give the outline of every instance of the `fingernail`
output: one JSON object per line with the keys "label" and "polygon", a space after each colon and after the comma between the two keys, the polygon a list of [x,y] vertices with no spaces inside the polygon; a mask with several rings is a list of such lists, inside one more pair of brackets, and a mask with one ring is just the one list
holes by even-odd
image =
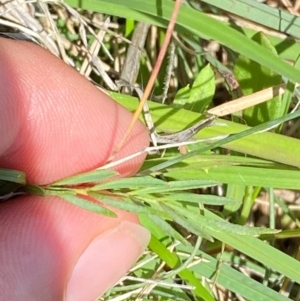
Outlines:
{"label": "fingernail", "polygon": [[149,231],[139,225],[126,221],[119,224],[117,227],[106,232],[94,239],[81,256],[75,266],[72,274],[67,286],[66,296],[65,301],[93,301],[102,295],[111,287],[118,282],[121,277],[125,275],[132,266],[142,254],[150,239],[150,235]]}

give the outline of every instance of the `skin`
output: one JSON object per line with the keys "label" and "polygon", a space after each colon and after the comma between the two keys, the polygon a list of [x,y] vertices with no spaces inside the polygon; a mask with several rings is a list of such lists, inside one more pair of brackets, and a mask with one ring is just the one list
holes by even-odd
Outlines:
{"label": "skin", "polygon": [[[31,43],[0,38],[0,166],[25,171],[28,183],[44,185],[72,175],[92,170],[105,164],[124,133],[132,117],[130,113],[96,88],[74,70],[45,50]],[[86,211],[55,197],[23,196],[0,204],[0,284],[1,300],[44,301],[93,301],[119,280],[131,267],[146,247],[150,237],[149,232],[139,225],[138,219],[134,214],[118,211],[118,218],[109,218]],[[142,149],[149,144],[147,130],[141,123],[137,123],[127,141],[114,160]],[[143,163],[144,155],[115,168],[124,176],[134,175]]]}

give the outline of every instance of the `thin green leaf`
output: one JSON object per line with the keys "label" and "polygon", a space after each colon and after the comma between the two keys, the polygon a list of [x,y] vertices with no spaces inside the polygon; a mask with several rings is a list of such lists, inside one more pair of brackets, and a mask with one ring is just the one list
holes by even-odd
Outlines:
{"label": "thin green leaf", "polygon": [[164,203],[160,203],[161,207],[171,216],[174,221],[184,228],[192,233],[193,233],[212,242],[214,241],[212,237],[206,233],[205,232],[205,228],[199,223],[195,223],[190,221],[186,216],[182,216],[178,211],[176,207],[173,206],[173,208]]}
{"label": "thin green leaf", "polygon": [[77,195],[69,193],[57,193],[57,197],[58,196],[72,204],[91,212],[107,216],[116,218],[117,214],[114,212],[104,207],[99,203],[95,203]]}
{"label": "thin green leaf", "polygon": [[190,243],[178,232],[168,223],[163,219],[156,215],[154,215],[150,214],[149,216],[148,214],[149,219],[151,220],[160,227],[169,235],[173,238],[177,240],[186,245],[187,245]]}
{"label": "thin green leaf", "polygon": [[21,184],[26,184],[26,178],[25,173],[17,170],[10,169],[0,168],[0,180],[16,183]]}
{"label": "thin green leaf", "polygon": [[52,186],[75,185],[89,183],[93,183],[105,180],[117,175],[118,175],[118,173],[114,171],[110,170],[94,170],[89,172],[88,172],[69,177],[58,181],[52,184]]}
{"label": "thin green leaf", "polygon": [[94,191],[108,189],[116,189],[114,190],[123,189],[134,189],[152,186],[164,186],[166,185],[164,181],[157,179],[154,178],[150,176],[145,176],[147,177],[134,177],[118,179],[114,181],[97,185],[96,185],[90,189]]}
{"label": "thin green leaf", "polygon": [[[149,248],[157,254],[169,267],[173,269],[178,268],[181,264],[180,259],[178,255],[174,253],[169,251],[156,237],[152,235],[151,240],[149,244]],[[202,284],[196,276],[192,273],[190,269],[184,269],[178,273],[181,278],[188,284],[194,287],[193,293],[197,296],[197,300],[214,301],[215,300],[205,287]]]}
{"label": "thin green leaf", "polygon": [[[201,251],[199,251],[197,256],[201,256],[204,259],[199,264],[191,266],[191,270],[199,277],[203,276],[207,278],[211,278],[211,275],[216,275],[214,279],[218,284],[224,287],[233,292],[242,296],[247,300],[256,301],[258,300],[263,301],[285,301],[292,300],[278,293],[272,289],[247,276],[226,264],[220,264],[217,259]],[[187,248],[183,246],[179,249]],[[182,249],[178,251],[184,252]]]}
{"label": "thin green leaf", "polygon": [[130,192],[129,194],[132,195],[138,195],[154,193],[163,193],[173,191],[194,189],[206,187],[210,187],[214,186],[218,184],[217,182],[212,181],[200,180],[202,181],[194,180],[188,180],[186,181],[176,181],[164,182],[165,184],[164,186],[150,187],[139,189],[135,191]]}
{"label": "thin green leaf", "polygon": [[132,212],[139,214],[150,214],[165,215],[162,211],[151,208],[153,207],[146,206],[142,203],[138,204],[133,203],[131,199],[127,197],[123,196],[119,196],[122,197],[122,201],[116,199],[112,197],[111,198],[107,195],[100,194],[92,192],[89,192],[89,195],[102,202],[112,207],[120,209],[125,211]]}
{"label": "thin green leaf", "polygon": [[[255,133],[257,134],[252,136],[261,137],[257,142],[257,144],[261,143],[263,135],[257,133],[277,125],[278,124],[295,118],[300,116],[300,111],[297,111],[282,117],[259,125],[236,134],[231,135],[226,138],[222,139],[207,146],[203,146],[184,155],[181,155],[173,159],[157,165],[149,170],[144,171],[139,174],[143,175],[165,169],[170,166],[192,157],[201,152],[205,152],[211,149],[225,145],[230,143],[239,139],[239,141],[244,146],[243,151],[247,153],[247,150],[245,149],[245,141],[241,139]],[[283,155],[277,152],[278,145],[278,139],[273,150],[268,150],[273,153],[276,149],[276,157],[274,157],[274,161],[281,162],[279,158]],[[299,162],[296,163],[300,165],[300,160],[299,156],[294,156],[292,157]],[[296,144],[294,148],[299,149],[299,141],[295,139]],[[284,145],[283,152],[284,156],[286,156],[286,151],[287,145]],[[251,145],[252,151],[255,147],[255,145]],[[294,166],[295,162],[291,163],[291,165]],[[294,149],[292,153],[295,154],[295,149]],[[283,140],[288,137],[282,137]],[[260,154],[257,156],[262,156],[261,152]],[[292,142],[293,139],[288,139]],[[271,134],[269,133],[263,133],[266,134]],[[262,151],[265,152],[265,149]]]}
{"label": "thin green leaf", "polygon": [[169,200],[172,201],[178,201],[190,203],[196,203],[208,205],[216,205],[220,206],[225,205],[237,205],[241,204],[241,201],[234,200],[226,197],[222,197],[211,195],[207,195],[192,193],[176,192],[178,193],[168,194],[167,195],[163,194],[159,199],[160,202],[166,202],[166,204]]}
{"label": "thin green leaf", "polygon": [[[191,223],[202,229],[202,231],[206,231],[208,229],[212,231],[221,232],[231,233],[236,235],[247,236],[257,236],[265,234],[272,234],[280,232],[280,230],[275,230],[267,228],[261,227],[253,227],[243,226],[235,224],[230,223],[221,219],[217,221],[213,219],[210,219],[200,214],[195,214],[179,205],[174,203],[169,203],[167,207],[171,207],[176,214],[180,214]],[[166,204],[161,204],[162,207],[165,208]],[[168,210],[168,214],[170,214]]]}
{"label": "thin green leaf", "polygon": [[202,167],[200,163],[184,167],[178,167],[175,165],[169,168],[164,172],[164,176],[168,178],[182,180],[209,180],[221,183],[241,185],[246,185],[270,187],[285,189],[300,189],[300,183],[299,179],[300,175],[300,171],[289,167],[283,168],[281,166],[265,168],[256,166],[252,167],[246,166],[226,166],[218,165]]}
{"label": "thin green leaf", "polygon": [[[205,230],[211,235],[217,239],[225,243],[249,256],[260,262],[270,268],[277,271],[282,274],[295,281],[300,282],[300,262],[278,250],[269,245],[255,237],[249,236],[238,235],[224,231],[219,232],[208,228]],[[209,219],[213,219],[218,221],[222,221],[222,219],[216,215],[209,211],[205,210],[205,216]],[[279,235],[280,233],[276,234]]]}
{"label": "thin green leaf", "polygon": [[46,195],[46,191],[42,187],[35,185],[26,185],[24,188],[24,190],[26,193],[35,195],[44,196]]}

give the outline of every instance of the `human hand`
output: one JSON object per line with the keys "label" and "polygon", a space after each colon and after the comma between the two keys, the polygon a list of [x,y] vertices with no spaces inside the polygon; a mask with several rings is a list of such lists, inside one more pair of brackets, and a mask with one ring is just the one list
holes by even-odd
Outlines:
{"label": "human hand", "polygon": [[[92,170],[104,164],[121,138],[131,119],[131,114],[97,89],[79,74],[42,48],[31,43],[0,38],[0,45],[0,166],[25,171],[28,183],[44,185],[72,175]],[[86,211],[56,197],[23,196],[0,204],[0,300],[45,301],[93,301],[121,278],[141,255],[149,240],[149,232],[138,224],[138,219],[134,214],[117,211],[118,218],[109,218]],[[127,141],[115,158],[123,157],[148,145],[148,134],[142,123],[137,123]],[[117,167],[117,171],[126,177],[135,174],[144,160],[144,155]]]}

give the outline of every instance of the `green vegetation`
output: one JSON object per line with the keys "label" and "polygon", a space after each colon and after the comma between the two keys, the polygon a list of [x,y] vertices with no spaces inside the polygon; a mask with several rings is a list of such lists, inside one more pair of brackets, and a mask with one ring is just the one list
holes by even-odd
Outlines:
{"label": "green vegetation", "polygon": [[[182,3],[175,28],[177,38],[173,40],[175,46],[173,54],[167,55],[155,84],[154,95],[161,96],[167,88],[169,95],[165,101],[150,101],[148,105],[157,132],[177,132],[194,124],[216,106],[215,97],[222,90],[221,101],[234,99],[285,83],[286,87],[283,95],[275,95],[272,99],[216,119],[213,124],[197,133],[193,138],[202,140],[186,147],[187,154],[181,154],[176,148],[170,149],[159,155],[149,155],[139,173],[134,178],[110,180],[116,174],[106,169],[100,169],[59,181],[47,187],[26,187],[28,192],[49,195],[58,195],[82,208],[114,217],[113,207],[137,213],[143,225],[151,231],[152,237],[149,248],[127,280],[113,288],[104,296],[104,300],[134,300],[138,295],[143,300],[236,300],[236,294],[247,300],[297,300],[300,280],[300,268],[297,239],[300,235],[297,204],[290,204],[279,191],[289,190],[296,197],[296,190],[300,190],[300,141],[297,81],[300,77],[299,62],[300,44],[296,40],[300,31],[300,19],[288,12],[249,0],[211,0]],[[165,36],[165,30],[172,15],[174,1],[136,0],[67,0],[69,5],[90,16],[97,13],[125,19],[123,24],[113,32],[130,39],[137,21],[149,23],[159,29],[149,35],[142,57],[137,82],[144,84],[148,80],[157,56],[155,47],[161,47]],[[6,181],[2,193],[7,193],[7,183],[18,183],[9,187],[10,191],[17,191],[24,182],[24,175],[15,171],[0,170],[0,178]],[[131,111],[137,108],[139,100],[135,97],[109,90],[111,97]],[[125,55],[120,49],[128,44],[123,39],[118,47],[108,39],[103,42],[111,55]],[[59,30],[73,42],[76,36],[80,41],[80,35],[68,34],[63,20],[58,20]],[[223,17],[225,12],[234,13],[245,21],[241,23]],[[79,195],[90,195],[102,203],[90,203]],[[251,20],[270,29],[263,32],[252,26]],[[172,64],[171,83],[166,87],[167,71]],[[95,183],[87,188],[69,188],[82,183]],[[210,41],[218,43],[218,51],[210,51]],[[99,54],[105,62],[109,62],[108,56],[102,49]],[[94,41],[93,35],[90,31],[87,36],[89,46]],[[282,241],[293,246],[288,255]],[[240,87],[230,86],[230,79],[236,80]],[[123,198],[124,202],[115,201],[115,196]],[[83,59],[78,58],[76,65],[81,66]],[[94,74],[90,78],[104,81]],[[270,33],[271,29],[279,34]]]}

